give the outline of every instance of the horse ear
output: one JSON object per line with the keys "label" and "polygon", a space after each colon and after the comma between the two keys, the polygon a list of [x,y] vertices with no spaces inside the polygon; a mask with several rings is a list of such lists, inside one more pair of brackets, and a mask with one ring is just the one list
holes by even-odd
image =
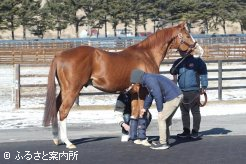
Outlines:
{"label": "horse ear", "polygon": [[185,21],[181,23],[180,24],[181,29],[186,28],[186,21]]}

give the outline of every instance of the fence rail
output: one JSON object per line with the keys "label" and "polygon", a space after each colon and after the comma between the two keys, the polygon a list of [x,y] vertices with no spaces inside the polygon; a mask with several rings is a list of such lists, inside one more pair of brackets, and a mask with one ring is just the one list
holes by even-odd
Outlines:
{"label": "fence rail", "polygon": [[[57,40],[29,41],[0,41],[0,64],[46,64],[50,62],[54,55],[64,50],[82,45],[88,45],[106,50],[107,51],[118,51],[135,44],[139,42],[145,38],[139,37],[137,38],[124,38],[120,39],[118,38],[98,39],[91,39]],[[225,38],[196,38],[200,45],[204,48],[205,52],[204,57],[205,60],[219,60],[242,59],[246,59],[246,37],[227,37]],[[171,51],[167,54],[166,59],[173,60],[179,56],[176,51]]]}
{"label": "fence rail", "polygon": [[[246,84],[246,73],[242,76],[225,77],[224,78],[223,73],[228,72],[233,72],[233,74],[238,74],[238,72],[246,72],[246,68],[246,67],[240,68],[234,68],[232,69],[224,68],[223,64],[231,63],[235,66],[237,66],[239,62],[244,64],[245,66],[246,64],[246,60],[210,60],[212,61],[207,61],[207,64],[216,64],[218,69],[216,69],[208,67],[208,74],[214,73],[216,74],[217,73],[216,77],[212,77],[208,79],[210,83],[211,82],[213,81],[217,82],[217,85],[209,86],[208,90],[218,90],[218,99],[222,101],[223,90],[232,89],[242,89],[246,88],[246,85],[228,85],[224,85],[226,84],[222,83],[226,81],[245,80],[245,84]],[[47,74],[37,74],[33,73],[25,74],[21,74],[21,71],[22,67],[31,67],[36,66],[34,67],[43,66],[41,67],[47,66],[48,68],[48,65],[34,65],[16,64],[15,67],[15,97],[15,107],[20,109],[21,105],[21,101],[23,97],[34,97],[33,93],[23,95],[21,92],[23,88],[42,88],[46,91],[45,86],[46,88],[47,84],[21,84],[21,79],[24,78],[43,77],[47,77]],[[89,96],[94,95],[109,95],[110,93],[103,92],[99,91],[96,91],[92,92],[84,92],[79,95],[85,95]],[[173,64],[172,63],[171,61],[164,61],[161,66],[169,64]],[[35,94],[35,97],[45,97],[45,94]],[[160,73],[165,75],[169,74],[169,71],[161,71]],[[78,98],[76,102],[78,105],[79,103]]]}

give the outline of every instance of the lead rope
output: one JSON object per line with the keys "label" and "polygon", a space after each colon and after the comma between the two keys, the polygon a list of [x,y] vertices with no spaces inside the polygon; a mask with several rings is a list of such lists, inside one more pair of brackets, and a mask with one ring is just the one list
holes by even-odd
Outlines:
{"label": "lead rope", "polygon": [[192,54],[188,54],[186,55],[173,67],[174,69],[175,71],[176,69],[187,57],[191,55]]}
{"label": "lead rope", "polygon": [[204,92],[200,94],[195,97],[189,102],[184,102],[182,99],[182,104],[188,105],[192,103],[196,100],[202,95],[204,96],[204,101],[202,104],[200,100],[199,102],[199,106],[201,107],[204,107],[206,105],[207,101],[207,96],[206,92]]}
{"label": "lead rope", "polygon": [[207,99],[207,94],[208,93],[204,92],[201,94],[199,95],[204,95],[204,102],[203,103],[199,102],[200,103],[200,107],[204,107],[206,105],[208,97]]}

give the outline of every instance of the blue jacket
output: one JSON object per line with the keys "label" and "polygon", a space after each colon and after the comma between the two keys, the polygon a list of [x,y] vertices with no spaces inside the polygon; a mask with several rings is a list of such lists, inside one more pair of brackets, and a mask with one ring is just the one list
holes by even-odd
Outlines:
{"label": "blue jacket", "polygon": [[[208,85],[207,68],[205,62],[200,58],[196,58],[191,55],[192,56],[189,56],[183,61],[178,65],[174,72],[170,71],[171,74],[174,75],[178,75],[178,84],[181,90],[184,91],[192,91],[199,90],[200,88],[200,86],[205,89],[206,89]],[[174,63],[171,69],[175,67],[182,59],[183,58],[178,58]]]}
{"label": "blue jacket", "polygon": [[149,92],[148,96],[146,96],[144,103],[144,109],[149,109],[152,103],[153,99],[155,99],[156,105],[158,112],[161,112],[163,109],[163,103],[164,103],[173,99],[177,97],[182,94],[181,90],[177,87],[175,83],[166,77],[162,76],[163,75],[146,73],[142,76],[142,79],[141,84],[147,88]]}

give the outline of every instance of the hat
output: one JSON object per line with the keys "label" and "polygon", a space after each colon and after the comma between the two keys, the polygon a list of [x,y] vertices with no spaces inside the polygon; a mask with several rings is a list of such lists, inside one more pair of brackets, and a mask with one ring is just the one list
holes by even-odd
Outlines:
{"label": "hat", "polygon": [[131,73],[130,82],[134,84],[136,83],[140,83],[142,80],[142,76],[144,75],[144,71],[143,71],[139,69],[134,69]]}

